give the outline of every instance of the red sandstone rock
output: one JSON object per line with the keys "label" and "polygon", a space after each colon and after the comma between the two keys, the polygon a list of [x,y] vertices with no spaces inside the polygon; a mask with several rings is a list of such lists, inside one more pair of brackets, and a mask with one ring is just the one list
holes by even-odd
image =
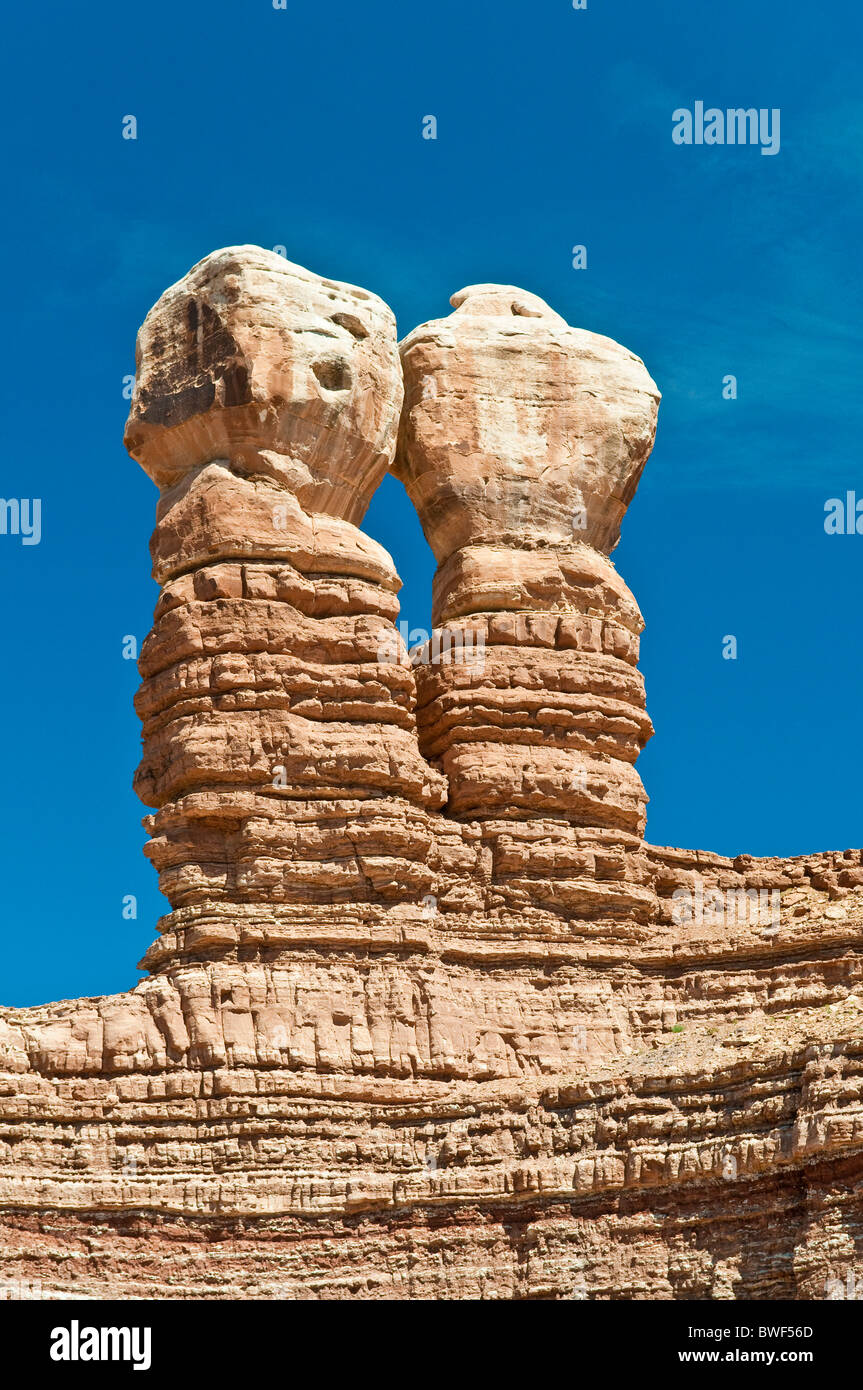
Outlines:
{"label": "red sandstone rock", "polygon": [[863,1127],[863,855],[859,849],[778,861],[654,847],[643,841],[644,794],[633,763],[651,731],[637,664],[641,614],[607,556],[651,445],[658,394],[639,360],[607,340],[571,329],[537,298],[507,287],[478,286],[455,297],[456,314],[411,333],[402,348],[407,392],[397,462],[438,558],[433,642],[413,668],[393,627],[398,581],[389,556],[356,528],[393,452],[401,392],[392,315],[373,295],[318,278],[254,247],[215,252],[161,298],[143,325],[127,444],[161,488],[152,556],[161,594],[140,663],[144,753],[136,785],[153,812],[149,850],[172,908],[145,960],[149,975],[129,994],[0,1012],[0,1282],[16,1295],[194,1298],[825,1298],[829,1280],[860,1276]]}
{"label": "red sandstone rock", "polygon": [[[144,757],[135,783],[144,801],[159,809],[149,824],[154,839],[149,851],[171,904],[416,901],[428,884],[424,811],[441,805],[443,782],[419,756],[414,730],[414,686],[402,653],[384,665],[378,652],[394,635],[399,581],[388,554],[355,527],[393,455],[402,388],[391,312],[367,292],[320,279],[272,254],[246,246],[210,255],[158,301],[139,333],[137,382],[126,435],[128,448],[162,487],[153,542],[154,575],[165,587],[139,665],[145,680],[136,704],[144,725]],[[387,813],[370,816],[362,802],[386,797]],[[323,799],[338,803],[330,816],[320,814]]]}
{"label": "red sandstone rock", "polygon": [[454,314],[415,329],[402,345],[406,389],[397,464],[438,562],[432,621],[445,625],[465,618],[484,635],[485,660],[469,667],[452,662],[417,669],[420,749],[448,776],[450,815],[508,823],[510,835],[521,835],[526,814],[559,819],[577,852],[580,826],[643,834],[646,796],[632,765],[651,733],[641,677],[634,669],[643,622],[636,603],[604,552],[617,542],[621,517],[638,481],[655,434],[658,391],[639,359],[605,338],[571,328],[540,299],[511,287],[483,285],[453,295]]}

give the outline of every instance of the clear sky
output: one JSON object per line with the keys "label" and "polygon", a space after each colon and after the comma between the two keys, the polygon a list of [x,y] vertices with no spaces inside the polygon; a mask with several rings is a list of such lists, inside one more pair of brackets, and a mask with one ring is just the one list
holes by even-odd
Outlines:
{"label": "clear sky", "polygon": [[[142,850],[141,807],[130,787],[139,752],[135,664],[121,658],[124,635],[145,636],[155,600],[147,549],[157,494],[123,449],[123,378],[134,370],[135,330],[160,292],[215,247],[245,242],[285,247],[290,260],[376,291],[395,309],[401,332],[448,311],[449,295],[471,282],[509,282],[539,293],[572,323],[614,337],[642,356],[663,393],[658,438],[614,558],[647,619],[641,658],[656,735],[638,764],[651,797],[647,835],[654,843],[786,855],[863,844],[861,718],[863,535],[825,535],[825,501],[863,488],[859,254],[863,105],[860,89],[861,10],[853,0],[811,6],[778,0],[589,0],[584,11],[563,0],[434,3],[232,0],[67,5],[51,1],[7,12],[1,95],[5,157],[3,382],[6,397],[0,495],[42,499],[41,543],[0,534],[3,678],[0,684],[0,864],[4,926],[0,1002],[17,1005],[128,988],[165,905]],[[403,617],[427,627],[432,559],[403,490],[389,477],[371,507],[366,527],[391,550],[404,580]],[[752,146],[675,145],[671,113],[694,105],[780,109],[781,149],[771,156]],[[423,116],[437,117],[438,140],[422,139]],[[573,269],[572,246],[587,246],[587,268]],[[137,897],[138,919],[123,920],[122,899]],[[725,376],[737,376],[737,400],[722,399]],[[721,656],[727,634],[738,637],[737,660]],[[126,115],[137,117],[137,140],[121,137]]]}

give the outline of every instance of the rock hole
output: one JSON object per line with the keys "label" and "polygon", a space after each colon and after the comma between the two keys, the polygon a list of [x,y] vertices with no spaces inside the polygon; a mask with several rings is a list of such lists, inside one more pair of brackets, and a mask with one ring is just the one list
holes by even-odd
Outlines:
{"label": "rock hole", "polygon": [[312,370],[323,389],[336,392],[350,389],[351,383],[351,373],[348,363],[342,359],[328,358],[312,363]]}
{"label": "rock hole", "polygon": [[339,312],[330,316],[331,321],[346,329],[357,339],[365,339],[368,335],[368,331],[357,316],[344,312]]}

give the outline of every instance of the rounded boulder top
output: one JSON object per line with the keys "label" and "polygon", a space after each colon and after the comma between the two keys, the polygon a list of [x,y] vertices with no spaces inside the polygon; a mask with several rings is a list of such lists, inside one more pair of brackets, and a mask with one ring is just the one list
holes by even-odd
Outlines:
{"label": "rounded boulder top", "polygon": [[336,488],[353,518],[361,516],[392,459],[403,392],[394,315],[378,296],[354,286],[323,278],[264,248],[248,245],[215,250],[165,291],[147,315],[137,338],[135,387],[125,434],[126,448],[161,488],[171,487],[192,470],[220,457],[229,460],[240,451],[248,470],[261,450],[282,456],[308,475],[311,491]]}
{"label": "rounded boulder top", "polygon": [[640,358],[608,337],[572,327],[538,296],[513,286],[482,284],[464,288],[452,296],[453,313],[415,328],[401,343],[406,395],[395,469],[410,493],[439,564],[466,545],[498,545],[514,549],[563,548],[586,544],[607,554],[619,540],[619,528],[653,444],[660,393]]}

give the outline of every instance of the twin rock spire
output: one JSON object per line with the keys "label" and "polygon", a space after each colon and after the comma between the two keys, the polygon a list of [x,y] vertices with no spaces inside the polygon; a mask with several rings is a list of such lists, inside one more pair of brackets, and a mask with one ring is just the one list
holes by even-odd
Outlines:
{"label": "twin rock spire", "polygon": [[[140,659],[144,754],[135,785],[149,807],[150,854],[173,909],[148,965],[215,946],[289,944],[315,914],[348,934],[363,905],[401,909],[398,918],[523,906],[535,875],[578,915],[647,911],[652,898],[640,860],[646,797],[633,764],[652,731],[636,664],[642,620],[635,600],[607,557],[654,440],[659,392],[639,359],[607,338],[570,327],[538,297],[508,286],[476,285],[453,296],[454,313],[416,328],[398,347],[392,311],[368,291],[317,277],[269,251],[247,245],[212,253],[162,296],[141,327],[126,446],[161,490],[151,556],[162,594]],[[412,666],[394,627],[400,583],[390,556],[358,527],[387,469],[404,481],[438,564],[433,595],[435,637],[429,660]]]}

